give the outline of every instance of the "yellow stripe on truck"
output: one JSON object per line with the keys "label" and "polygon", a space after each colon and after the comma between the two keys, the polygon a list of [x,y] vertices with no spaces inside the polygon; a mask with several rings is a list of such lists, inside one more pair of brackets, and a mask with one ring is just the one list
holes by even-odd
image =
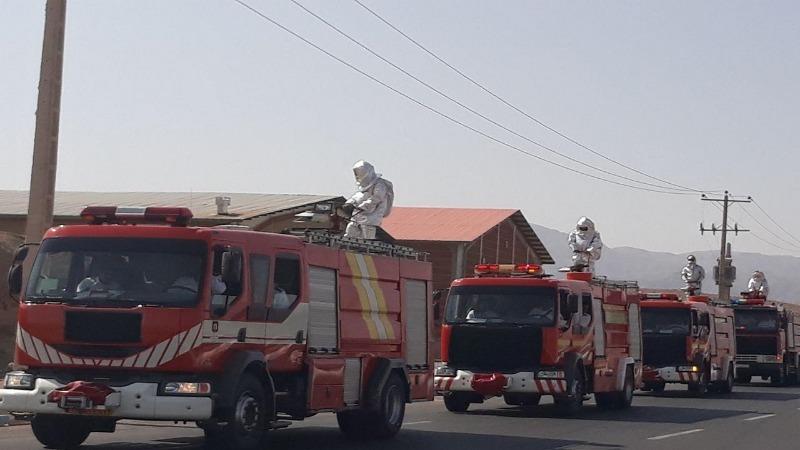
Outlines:
{"label": "yellow stripe on truck", "polygon": [[357,293],[362,310],[361,313],[368,330],[371,339],[379,339],[379,335],[375,323],[372,318],[370,313],[371,309],[366,291],[362,283],[363,277],[362,273],[356,260],[356,255],[349,253],[345,253],[346,259],[350,268],[353,273],[353,283]]}
{"label": "yellow stripe on truck", "polygon": [[359,255],[364,258],[369,274],[370,282],[376,295],[380,312],[379,317],[383,324],[387,332],[387,336],[390,340],[395,338],[394,329],[388,315],[388,307],[383,290],[382,290],[378,281],[378,275],[374,260],[371,256]]}

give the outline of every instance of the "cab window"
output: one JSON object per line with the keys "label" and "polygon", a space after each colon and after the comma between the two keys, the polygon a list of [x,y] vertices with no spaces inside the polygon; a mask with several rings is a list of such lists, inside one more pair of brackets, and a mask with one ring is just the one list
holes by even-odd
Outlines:
{"label": "cab window", "polygon": [[253,320],[263,320],[266,318],[268,293],[269,293],[270,272],[270,260],[269,256],[255,254],[250,256],[250,266],[251,304],[248,310],[248,319]]}
{"label": "cab window", "polygon": [[273,280],[273,284],[272,301],[269,312],[268,320],[273,321],[282,321],[288,316],[289,312],[297,301],[300,295],[300,291],[301,281],[300,277],[301,269],[299,256],[294,254],[278,254],[275,259],[275,264]]}
{"label": "cab window", "polygon": [[219,246],[214,248],[212,264],[211,291],[212,298],[211,303],[212,314],[217,317],[222,316],[228,311],[230,307],[238,298],[242,292],[243,280],[243,261],[241,249],[236,248]]}

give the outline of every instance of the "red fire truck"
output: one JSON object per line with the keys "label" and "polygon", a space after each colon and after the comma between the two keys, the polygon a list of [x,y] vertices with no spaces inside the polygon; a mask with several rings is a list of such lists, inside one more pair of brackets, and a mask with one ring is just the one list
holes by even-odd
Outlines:
{"label": "red fire truck", "polygon": [[436,369],[435,387],[443,395],[447,409],[453,412],[465,412],[471,403],[480,403],[491,397],[503,396],[507,404],[526,407],[538,405],[542,395],[552,395],[559,410],[564,413],[574,413],[582,406],[585,395],[593,393],[600,408],[625,408],[631,405],[634,390],[641,382],[641,340],[638,285],[634,282],[617,282],[593,278],[591,273],[571,272],[562,280],[547,278],[539,266],[527,264],[511,265],[482,264],[475,267],[476,277],[455,280],[451,285],[442,332],[442,365]]}
{"label": "red fire truck", "polygon": [[[433,400],[433,362],[430,350],[432,322],[430,263],[420,261],[411,249],[314,233],[304,237],[223,228],[187,227],[192,214],[187,208],[137,208],[89,207],[81,214],[89,224],[51,228],[44,236],[20,302],[14,370],[6,375],[0,395],[0,410],[31,417],[34,434],[44,446],[60,448],[78,446],[93,431],[113,432],[118,419],[196,421],[216,447],[258,449],[266,431],[323,412],[336,412],[340,429],[350,437],[390,437],[402,426],[406,402]],[[15,294],[19,294],[20,256],[9,277]]]}
{"label": "red fire truck", "polygon": [[800,381],[799,359],[800,345],[800,315],[796,314],[779,304],[767,303],[766,299],[746,293],[741,293],[746,296],[733,305],[735,317],[737,354],[736,361],[738,382],[749,383],[752,376],[760,376],[764,379],[769,378],[772,383],[778,385]]}
{"label": "red fire truck", "polygon": [[733,388],[735,373],[735,336],[733,311],[730,307],[714,305],[707,296],[691,295],[683,302],[677,294],[663,293],[642,294],[642,326],[644,349],[644,390],[663,391],[666,383],[687,383],[689,391],[702,396],[709,389],[729,394]]}

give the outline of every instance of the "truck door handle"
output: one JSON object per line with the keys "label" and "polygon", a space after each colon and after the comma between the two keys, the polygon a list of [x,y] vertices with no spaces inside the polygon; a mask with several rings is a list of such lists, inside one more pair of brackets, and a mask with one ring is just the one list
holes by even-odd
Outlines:
{"label": "truck door handle", "polygon": [[239,329],[237,336],[237,342],[245,343],[246,339],[247,329],[243,327]]}

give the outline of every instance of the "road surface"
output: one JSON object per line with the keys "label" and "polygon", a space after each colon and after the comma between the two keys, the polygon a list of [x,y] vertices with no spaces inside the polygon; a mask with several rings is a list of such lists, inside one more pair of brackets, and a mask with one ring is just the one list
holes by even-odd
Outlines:
{"label": "road surface", "polygon": [[[448,413],[441,401],[408,405],[404,427],[395,439],[383,442],[349,442],[339,434],[333,414],[324,414],[293,424],[290,428],[272,432],[266,450],[334,449],[429,450],[584,449],[678,449],[686,448],[721,449],[800,449],[800,387],[774,387],[756,384],[749,386],[739,386],[729,395],[709,394],[708,398],[696,399],[677,386],[661,394],[637,393],[633,407],[627,411],[607,412],[597,410],[591,402],[574,418],[558,417],[550,401],[545,399],[539,408],[531,412],[507,406],[500,400],[493,400],[480,405],[472,405],[469,412],[462,414]],[[202,433],[191,424],[127,422],[120,422],[115,434],[94,433],[81,448],[96,450],[109,449],[203,449]],[[27,425],[0,428],[0,449],[41,449]]]}

